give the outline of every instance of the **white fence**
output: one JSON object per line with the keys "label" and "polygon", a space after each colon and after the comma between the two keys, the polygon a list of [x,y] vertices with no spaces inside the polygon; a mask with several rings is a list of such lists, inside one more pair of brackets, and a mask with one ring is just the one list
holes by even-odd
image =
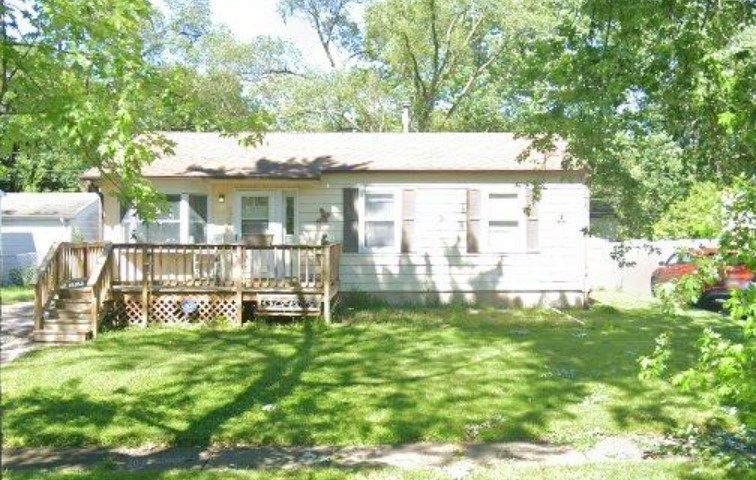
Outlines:
{"label": "white fence", "polygon": [[657,241],[639,240],[634,240],[623,242],[614,242],[598,238],[588,238],[587,265],[588,285],[591,290],[620,290],[626,293],[641,295],[651,295],[650,279],[654,270],[659,267],[659,262],[665,261],[679,249],[694,248],[699,248],[703,246],[715,246],[716,242],[712,240],[702,239],[670,240]]}

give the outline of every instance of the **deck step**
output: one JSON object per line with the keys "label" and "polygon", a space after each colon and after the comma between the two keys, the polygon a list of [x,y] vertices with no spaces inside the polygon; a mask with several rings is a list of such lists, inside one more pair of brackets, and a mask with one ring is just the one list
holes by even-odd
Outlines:
{"label": "deck step", "polygon": [[257,300],[256,313],[265,316],[302,316],[300,315],[315,316],[320,315],[322,300],[322,296],[316,295],[276,294],[277,295],[261,294]]}
{"label": "deck step", "polygon": [[84,342],[92,337],[92,332],[89,330],[81,332],[77,331],[54,331],[43,329],[45,330],[35,330],[33,333],[33,340],[37,342],[71,343],[80,343]]}
{"label": "deck step", "polygon": [[91,331],[91,326],[88,322],[80,324],[65,324],[45,322],[43,331],[47,332],[80,333],[87,333]]}
{"label": "deck step", "polygon": [[45,322],[58,320],[65,321],[79,321],[84,320],[89,321],[91,314],[91,308],[84,310],[51,309],[47,311]]}
{"label": "deck step", "polygon": [[55,301],[55,308],[59,311],[64,310],[70,312],[87,312],[91,311],[91,300],[67,300],[59,299]]}
{"label": "deck step", "polygon": [[[59,317],[51,316],[44,319],[44,325],[56,324],[57,325],[89,325],[91,320],[90,316],[74,317]],[[64,313],[63,311],[58,313]]]}
{"label": "deck step", "polygon": [[86,287],[80,287],[78,288],[63,288],[59,290],[58,295],[60,299],[69,300],[85,300],[89,301],[91,297],[91,290]]}

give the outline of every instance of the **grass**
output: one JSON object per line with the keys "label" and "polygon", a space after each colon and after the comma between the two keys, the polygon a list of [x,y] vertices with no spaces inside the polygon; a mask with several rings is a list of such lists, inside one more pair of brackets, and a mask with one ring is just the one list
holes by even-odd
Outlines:
{"label": "grass", "polygon": [[654,338],[663,331],[671,332],[676,353],[671,370],[681,370],[693,360],[695,341],[704,327],[719,326],[727,320],[704,311],[671,317],[645,305],[626,305],[619,309],[609,306],[569,312],[584,325],[560,314],[541,311],[470,311],[463,307],[417,310],[370,309],[346,315],[342,323],[328,328],[317,322],[252,326],[239,330],[146,328],[101,334],[97,340],[76,347],[42,349],[2,369],[4,447],[123,446],[166,445],[193,446],[220,445],[349,445],[527,440],[586,446],[605,435],[656,435],[689,422],[701,422],[709,411],[705,399],[683,394],[660,381],[638,381],[637,357],[652,351]]}
{"label": "grass", "polygon": [[[632,480],[641,478],[645,480],[723,480],[728,478],[722,471],[706,468],[701,469],[692,464],[672,461],[655,461],[653,462],[623,462],[577,466],[556,466],[542,467],[522,465],[509,465],[477,471],[464,478],[471,480],[519,480],[525,478],[529,480]],[[288,480],[429,480],[454,478],[447,472],[437,471],[416,471],[412,472],[392,470],[353,471],[329,469],[302,470],[250,472],[237,470],[209,471],[171,471],[159,473],[130,474],[119,472],[118,478],[124,480],[271,480],[277,479]],[[85,473],[41,473],[11,474],[6,477],[10,480],[102,480],[114,478],[111,471],[94,471]]]}
{"label": "grass", "polygon": [[34,288],[31,286],[8,286],[0,288],[0,298],[2,302],[2,305],[9,305],[22,302],[34,301]]}

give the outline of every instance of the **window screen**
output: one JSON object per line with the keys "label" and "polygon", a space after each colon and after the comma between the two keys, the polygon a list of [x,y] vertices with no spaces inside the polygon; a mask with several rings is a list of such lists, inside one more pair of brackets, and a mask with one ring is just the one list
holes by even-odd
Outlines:
{"label": "window screen", "polygon": [[396,214],[395,216],[396,203],[394,194],[390,193],[373,193],[367,192],[365,195],[365,232],[364,245],[368,248],[389,248],[395,246]]}
{"label": "window screen", "polygon": [[488,202],[487,209],[488,214],[487,233],[487,240],[488,250],[494,252],[503,252],[514,251],[519,248],[521,241],[520,218],[522,211],[518,195],[515,193],[490,193],[487,198]]}

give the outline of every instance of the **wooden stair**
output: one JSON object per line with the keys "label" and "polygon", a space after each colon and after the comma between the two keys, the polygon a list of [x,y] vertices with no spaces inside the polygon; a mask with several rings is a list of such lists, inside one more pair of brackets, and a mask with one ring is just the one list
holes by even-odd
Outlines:
{"label": "wooden stair", "polygon": [[80,343],[92,338],[93,334],[91,327],[91,313],[92,305],[91,292],[89,288],[61,288],[56,298],[45,311],[41,329],[36,329],[33,333],[33,340],[40,342],[69,343]]}
{"label": "wooden stair", "polygon": [[256,314],[264,316],[317,316],[321,314],[323,302],[323,296],[318,294],[256,294]]}

